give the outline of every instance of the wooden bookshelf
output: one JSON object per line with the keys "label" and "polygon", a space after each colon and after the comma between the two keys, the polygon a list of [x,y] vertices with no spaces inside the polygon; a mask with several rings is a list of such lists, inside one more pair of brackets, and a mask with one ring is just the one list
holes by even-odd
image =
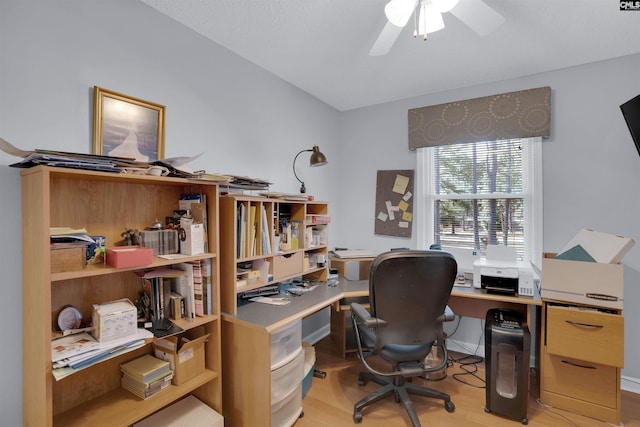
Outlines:
{"label": "wooden bookshelf", "polygon": [[[25,426],[130,425],[188,394],[193,394],[218,412],[222,413],[221,342],[221,324],[219,290],[218,186],[214,183],[188,179],[130,175],[39,166],[22,171],[23,337],[23,418]],[[195,192],[206,194],[208,216],[207,221],[208,253],[174,260],[154,258],[153,263],[145,268],[164,267],[186,261],[211,260],[212,314],[191,320],[184,319],[177,322],[190,336],[211,334],[205,345],[205,371],[180,386],[173,385],[143,401],[120,387],[120,364],[153,350],[150,340],[142,347],[120,355],[84,369],[58,381],[52,376],[51,339],[57,324],[57,315],[63,306],[70,304],[79,309],[84,319],[91,319],[93,304],[125,298],[136,302],[141,286],[134,272],[143,268],[114,268],[104,265],[90,265],[79,271],[51,273],[49,227],[65,226],[86,229],[90,235],[106,236],[106,247],[115,246],[124,230],[131,228],[141,230],[149,226],[156,219],[163,220],[177,209],[180,194]]]}
{"label": "wooden bookshelf", "polygon": [[[237,313],[237,299],[239,294],[265,286],[275,284],[301,276],[310,280],[327,280],[327,268],[309,265],[309,257],[321,255],[328,264],[327,230],[328,224],[328,204],[324,202],[308,201],[294,201],[243,195],[228,195],[220,198],[221,284],[221,301],[222,311],[231,314]],[[288,247],[282,249],[279,243],[285,237],[280,225],[282,219],[298,225],[298,239],[293,238]],[[239,272],[244,264],[251,264],[254,270],[258,270],[260,265],[268,264],[268,268],[258,277],[253,277],[240,286],[238,281],[245,278]],[[324,234],[315,239],[313,235]],[[327,222],[319,223],[323,217]],[[256,212],[253,217],[251,211]]]}
{"label": "wooden bookshelf", "polygon": [[[274,285],[299,277],[311,281],[326,281],[328,257],[327,229],[329,220],[327,203],[266,198],[241,195],[231,195],[220,198],[221,236],[221,289],[222,325],[224,340],[223,361],[225,424],[229,426],[261,425],[266,426],[293,425],[302,410],[302,369],[296,370],[296,354],[302,353],[302,318],[328,305],[332,300],[327,295],[338,290],[324,285],[286,305],[273,310],[264,304],[252,302],[245,304],[238,298],[241,293],[267,285]],[[266,219],[255,226],[256,243],[248,244],[246,234],[252,235],[251,215],[243,217],[242,213],[252,211],[263,212]],[[245,274],[238,272],[250,265],[252,271],[259,270],[258,265],[269,266],[258,276],[239,288],[238,279],[244,280]],[[297,224],[297,238],[293,230],[287,237],[287,245],[280,245],[287,231],[282,223]],[[242,316],[251,307],[258,311],[257,319]],[[299,386],[293,389],[282,386],[282,377],[294,384],[298,381]],[[313,259],[324,259],[324,264],[314,264]],[[268,313],[274,314],[278,319],[270,322]],[[282,354],[288,352],[284,365]],[[265,238],[271,245],[262,245]],[[258,248],[246,251],[242,248]]]}

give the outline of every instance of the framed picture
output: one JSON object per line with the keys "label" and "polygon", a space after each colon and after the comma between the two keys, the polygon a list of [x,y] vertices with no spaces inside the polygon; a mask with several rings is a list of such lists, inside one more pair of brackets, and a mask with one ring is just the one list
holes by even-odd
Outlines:
{"label": "framed picture", "polygon": [[117,157],[131,158],[141,162],[151,162],[164,159],[165,106],[128,96],[96,86],[94,86],[93,150],[93,154]]}

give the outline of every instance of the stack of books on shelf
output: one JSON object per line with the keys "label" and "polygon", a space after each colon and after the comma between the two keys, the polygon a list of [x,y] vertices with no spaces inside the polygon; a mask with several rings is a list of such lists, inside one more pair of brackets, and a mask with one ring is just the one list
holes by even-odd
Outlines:
{"label": "stack of books on shelf", "polygon": [[129,391],[144,400],[166,388],[170,385],[173,377],[173,372],[170,368],[170,362],[159,359],[149,354],[147,354],[120,365],[122,374],[121,379],[121,387]]}

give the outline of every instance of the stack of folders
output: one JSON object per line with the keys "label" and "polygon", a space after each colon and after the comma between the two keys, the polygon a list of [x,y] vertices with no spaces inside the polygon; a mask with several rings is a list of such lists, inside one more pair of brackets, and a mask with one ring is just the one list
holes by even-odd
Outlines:
{"label": "stack of folders", "polygon": [[122,373],[121,382],[122,387],[144,400],[169,386],[173,377],[173,371],[171,371],[169,362],[157,358],[147,354],[120,365]]}

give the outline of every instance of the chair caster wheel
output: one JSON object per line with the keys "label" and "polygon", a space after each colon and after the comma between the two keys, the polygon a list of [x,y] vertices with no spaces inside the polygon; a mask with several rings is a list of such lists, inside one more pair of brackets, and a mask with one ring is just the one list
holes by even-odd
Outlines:
{"label": "chair caster wheel", "polygon": [[448,401],[446,402],[445,403],[445,408],[447,412],[452,413],[455,411],[455,405],[453,402],[449,401]]}
{"label": "chair caster wheel", "polygon": [[358,380],[358,384],[359,386],[363,386],[366,385],[367,381],[365,377],[363,375],[359,375]]}
{"label": "chair caster wheel", "polygon": [[528,425],[528,420],[527,418],[523,418],[521,421],[522,424],[524,425]]}
{"label": "chair caster wheel", "polygon": [[362,422],[363,418],[362,414],[359,412],[354,412],[353,417],[354,423],[358,424]]}
{"label": "chair caster wheel", "polygon": [[491,412],[489,408],[485,407],[484,410],[486,413],[490,413]]}

